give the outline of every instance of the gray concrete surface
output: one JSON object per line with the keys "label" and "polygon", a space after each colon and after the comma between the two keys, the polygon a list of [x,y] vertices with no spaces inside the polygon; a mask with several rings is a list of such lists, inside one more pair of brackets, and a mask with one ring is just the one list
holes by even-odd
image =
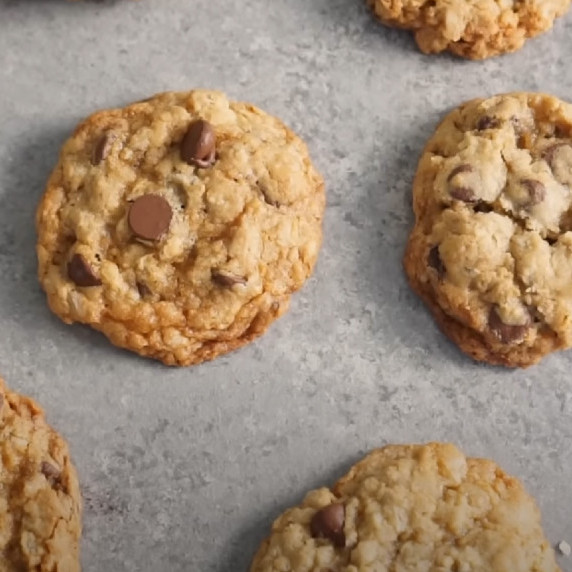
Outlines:
{"label": "gray concrete surface", "polygon": [[[13,387],[38,399],[47,410],[50,421],[69,439],[85,494],[84,569],[89,572],[244,571],[274,517],[315,486],[331,482],[366,450],[390,442],[452,440],[471,454],[492,457],[523,480],[538,499],[551,541],[572,540],[572,351],[555,355],[527,371],[507,371],[471,363],[440,334],[427,312],[407,286],[399,262],[411,222],[410,189],[418,155],[441,115],[464,99],[511,90],[543,90],[572,100],[572,15],[518,53],[480,63],[420,55],[407,34],[378,27],[359,0],[241,0],[149,0],[90,3],[49,0],[0,0],[0,371]],[[120,105],[163,90],[189,89],[198,86],[220,88],[236,99],[248,100],[283,118],[306,139],[327,182],[328,196],[324,246],[316,274],[293,301],[292,310],[257,343],[209,364],[188,369],[169,369],[110,346],[102,336],[82,327],[67,327],[50,314],[35,278],[33,212],[60,145],[78,120],[95,109]],[[561,559],[563,570],[572,571],[572,558]]]}

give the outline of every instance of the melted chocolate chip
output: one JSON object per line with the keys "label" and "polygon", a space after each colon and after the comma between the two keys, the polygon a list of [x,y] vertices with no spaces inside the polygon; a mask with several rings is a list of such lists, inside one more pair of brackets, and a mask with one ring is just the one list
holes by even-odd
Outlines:
{"label": "melted chocolate chip", "polygon": [[76,253],[68,263],[67,268],[68,277],[78,286],[83,287],[92,287],[99,286],[103,283],[94,272],[92,268],[84,257],[80,254]]}
{"label": "melted chocolate chip", "polygon": [[475,204],[474,208],[474,212],[479,213],[488,213],[493,212],[494,209],[492,205],[483,201],[479,201]]}
{"label": "melted chocolate chip", "polygon": [[464,173],[470,173],[474,171],[473,167],[469,164],[461,164],[454,168],[450,173],[447,178],[447,182],[451,182],[452,179],[458,175]]}
{"label": "melted chocolate chip", "polygon": [[441,278],[445,275],[446,269],[440,255],[438,244],[430,249],[427,260],[428,265],[436,271],[439,278]]}
{"label": "melted chocolate chip", "polygon": [[148,296],[152,293],[150,289],[145,283],[138,281],[137,280],[136,285],[137,289],[141,297],[143,298]]}
{"label": "melted chocolate chip", "polygon": [[111,149],[112,144],[115,139],[115,136],[109,133],[104,133],[100,138],[95,145],[93,149],[92,154],[91,161],[94,166],[98,165],[101,161],[105,159],[109,153]]}
{"label": "melted chocolate chip", "polygon": [[455,199],[467,203],[473,203],[477,201],[477,197],[475,195],[473,190],[467,187],[453,187],[450,191],[450,195]]}
{"label": "melted chocolate chip", "polygon": [[203,168],[209,167],[214,163],[216,155],[216,136],[211,124],[204,120],[196,120],[190,124],[189,128],[182,141],[180,150],[183,161],[196,166]]}
{"label": "melted chocolate chip", "polygon": [[531,179],[525,179],[521,180],[521,184],[527,191],[529,198],[529,205],[534,205],[538,204],[544,200],[546,196],[546,189],[544,185],[539,181]]}
{"label": "melted chocolate chip", "polygon": [[128,218],[128,223],[131,230],[136,236],[142,239],[154,241],[159,239],[169,228],[172,217],[172,210],[167,200],[160,196],[151,194],[141,196],[134,201],[129,209]]}
{"label": "melted chocolate chip", "polygon": [[494,335],[503,343],[507,344],[516,343],[522,341],[526,334],[530,326],[530,322],[524,325],[509,325],[504,323],[501,319],[495,307],[490,310],[488,321],[489,326]]}
{"label": "melted chocolate chip", "polygon": [[40,470],[46,478],[52,485],[58,481],[61,475],[60,469],[48,462],[45,461],[41,463]]}
{"label": "melted chocolate chip", "polygon": [[247,281],[245,277],[234,274],[224,271],[213,269],[211,273],[212,278],[213,282],[219,286],[229,288],[237,284],[246,284]]}
{"label": "melted chocolate chip", "polygon": [[449,174],[446,181],[451,185],[449,191],[451,196],[455,199],[468,203],[476,202],[477,199],[473,190],[473,189],[462,184],[455,184],[453,180],[460,175],[474,172],[474,168],[469,164],[461,164],[454,168]]}
{"label": "melted chocolate chip", "polygon": [[311,535],[315,538],[326,538],[332,542],[336,547],[345,547],[345,541],[344,527],[345,517],[345,508],[343,504],[336,503],[328,506],[318,511],[313,517],[310,524]]}
{"label": "melted chocolate chip", "polygon": [[572,142],[561,142],[552,145],[544,151],[543,156],[550,168],[556,180],[561,183],[568,186],[572,186]]}
{"label": "melted chocolate chip", "polygon": [[272,197],[269,189],[265,184],[258,181],[257,184],[258,188],[259,188],[265,202],[271,206],[276,207],[280,207],[280,202],[276,200]]}
{"label": "melted chocolate chip", "polygon": [[481,131],[484,130],[498,128],[500,124],[500,122],[497,118],[486,115],[482,117],[477,121],[477,129]]}

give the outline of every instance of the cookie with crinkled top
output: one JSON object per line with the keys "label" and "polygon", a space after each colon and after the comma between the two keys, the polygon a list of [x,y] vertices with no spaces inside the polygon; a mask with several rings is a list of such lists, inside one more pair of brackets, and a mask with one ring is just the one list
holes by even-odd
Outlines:
{"label": "cookie with crinkled top", "polygon": [[473,358],[495,364],[524,367],[536,363],[547,353],[572,346],[572,105],[549,95],[529,93],[514,93],[466,103],[448,115],[428,142],[420,161],[413,189],[413,203],[416,221],[408,242],[404,263],[411,285],[427,303],[444,332]]}
{"label": "cookie with crinkled top", "polygon": [[286,311],[291,294],[300,288],[312,272],[320,249],[325,198],[323,181],[310,159],[305,143],[280,121],[249,104],[230,101],[220,92],[198,90],[185,93],[165,93],[123,108],[98,112],[81,123],[64,146],[37,212],[39,276],[51,309],[67,323],[81,322],[101,331],[116,345],[173,365],[188,365],[207,360],[239,347],[261,335],[273,321]]}
{"label": "cookie with crinkled top", "polygon": [[426,572],[464,571],[477,572],[559,572],[554,553],[542,530],[540,515],[535,502],[517,479],[508,475],[492,461],[467,457],[453,445],[434,443],[426,445],[392,445],[373,451],[357,464],[331,488],[321,488],[310,492],[299,506],[288,510],[274,522],[270,535],[260,546],[249,572],[361,572],[379,571]]}
{"label": "cookie with crinkled top", "polygon": [[569,0],[368,0],[368,4],[380,20],[387,25],[413,31],[419,48],[425,53],[439,53],[447,50],[459,56],[474,59],[481,59],[513,51],[520,49],[526,40],[550,29],[555,19],[563,15],[571,5]]}
{"label": "cookie with crinkled top", "polygon": [[9,390],[0,377],[0,572],[36,571],[41,572],[80,572],[79,548],[81,529],[81,498],[76,471],[71,461],[67,444],[46,422],[41,408],[32,400]]}

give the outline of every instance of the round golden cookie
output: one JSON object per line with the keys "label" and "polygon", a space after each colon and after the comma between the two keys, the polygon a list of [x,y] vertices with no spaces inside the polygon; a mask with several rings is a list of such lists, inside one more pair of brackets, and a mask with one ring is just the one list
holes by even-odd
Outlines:
{"label": "round golden cookie", "polygon": [[514,367],[534,364],[551,351],[572,346],[572,137],[572,105],[544,94],[516,93],[466,103],[448,115],[428,143],[421,158],[414,184],[413,199],[416,222],[410,237],[404,260],[405,269],[413,288],[427,303],[443,331],[465,352],[477,360]]}
{"label": "round golden cookie", "polygon": [[542,530],[537,506],[518,480],[505,474],[493,461],[467,458],[453,445],[433,443],[428,445],[390,446],[373,451],[349,471],[332,489],[322,488],[309,492],[300,506],[288,510],[274,522],[271,533],[254,558],[249,572],[368,572],[372,571],[429,572],[463,571],[472,572],[558,572],[553,551]]}
{"label": "round golden cookie", "polygon": [[430,0],[366,0],[380,20],[387,25],[413,31],[419,48],[425,53],[438,53],[447,50],[457,55],[472,59],[482,59],[520,49],[526,40],[550,29],[555,19],[563,15],[569,7],[571,0]]}
{"label": "round golden cookie", "polygon": [[37,212],[39,279],[46,292],[51,309],[67,323],[82,322],[102,331],[114,344],[173,365],[188,365],[207,360],[239,347],[261,335],[274,320],[286,311],[291,294],[302,286],[314,268],[322,238],[321,224],[325,204],[324,181],[312,165],[306,145],[280,121],[251,105],[229,101],[221,92],[194,91],[186,93],[164,93],[124,108],[99,112],[82,122],[64,146]]}
{"label": "round golden cookie", "polygon": [[41,572],[80,572],[79,549],[81,530],[81,497],[76,472],[71,462],[67,444],[45,421],[42,409],[32,400],[8,390],[0,377],[0,572],[36,571]]}

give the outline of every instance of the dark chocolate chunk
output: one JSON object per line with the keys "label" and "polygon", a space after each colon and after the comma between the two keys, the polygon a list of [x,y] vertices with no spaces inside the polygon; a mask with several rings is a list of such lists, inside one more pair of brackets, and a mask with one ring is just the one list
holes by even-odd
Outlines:
{"label": "dark chocolate chunk", "polygon": [[507,344],[516,343],[522,341],[526,334],[530,326],[530,322],[523,325],[510,325],[503,322],[500,317],[495,306],[490,311],[488,321],[490,329],[501,342]]}
{"label": "dark chocolate chunk", "polygon": [[94,272],[92,268],[85,258],[80,254],[76,253],[67,264],[67,270],[68,276],[77,286],[84,287],[90,287],[99,286],[103,283]]}
{"label": "dark chocolate chunk", "polygon": [[345,508],[343,504],[336,503],[323,508],[316,513],[311,520],[310,527],[312,536],[316,538],[326,538],[331,541],[336,547],[345,547],[345,541],[344,527],[345,517]]}
{"label": "dark chocolate chunk", "polygon": [[446,273],[446,269],[440,255],[438,244],[430,249],[427,260],[428,265],[435,270],[441,279]]}
{"label": "dark chocolate chunk", "polygon": [[216,269],[211,270],[212,281],[219,286],[228,288],[233,286],[237,284],[246,284],[247,280],[244,276],[237,275],[229,272]]}

